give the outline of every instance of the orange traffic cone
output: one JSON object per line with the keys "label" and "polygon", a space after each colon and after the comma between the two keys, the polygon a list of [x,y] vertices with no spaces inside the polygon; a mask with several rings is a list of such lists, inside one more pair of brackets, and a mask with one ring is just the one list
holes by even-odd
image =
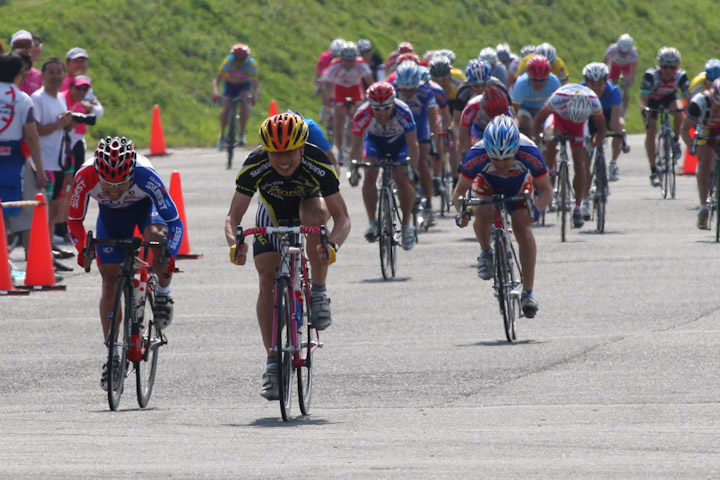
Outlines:
{"label": "orange traffic cone", "polygon": [[178,171],[173,171],[171,175],[170,186],[170,195],[176,205],[180,217],[184,227],[184,232],[180,248],[178,252],[177,259],[198,259],[202,257],[202,254],[190,253],[189,238],[188,224],[186,219],[184,205],[180,175]]}
{"label": "orange traffic cone", "polygon": [[34,198],[39,203],[34,210],[31,228],[31,233],[28,251],[28,260],[26,270],[26,276],[23,288],[38,290],[65,290],[66,286],[56,284],[50,240],[48,222],[47,206],[45,197],[42,193],[38,193]]}
{"label": "orange traffic cone", "polygon": [[[696,155],[691,155],[689,152],[689,148],[686,148],[683,166],[683,175],[695,175],[697,167],[698,160]],[[696,132],[694,128],[691,128],[689,132],[692,139],[694,140]]]}
{"label": "orange traffic cone", "polygon": [[278,114],[279,113],[276,101],[275,100],[271,100],[269,108],[269,116],[273,116]]}
{"label": "orange traffic cone", "polygon": [[9,261],[5,227],[2,212],[0,208],[0,296],[7,295],[28,295],[30,291],[19,290],[15,289],[13,285],[12,276]]}
{"label": "orange traffic cone", "polygon": [[153,109],[153,115],[151,127],[150,150],[150,156],[169,155],[170,153],[166,151],[166,146],[161,121],[159,106],[155,105]]}

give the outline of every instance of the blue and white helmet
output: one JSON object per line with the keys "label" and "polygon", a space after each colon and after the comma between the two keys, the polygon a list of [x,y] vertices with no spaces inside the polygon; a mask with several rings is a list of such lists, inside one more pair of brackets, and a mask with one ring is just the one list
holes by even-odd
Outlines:
{"label": "blue and white helmet", "polygon": [[483,134],[484,147],[491,158],[502,159],[513,156],[518,150],[520,137],[519,130],[512,118],[506,115],[498,115],[492,119],[486,128]]}
{"label": "blue and white helmet", "polygon": [[555,47],[550,44],[546,42],[537,46],[534,53],[545,56],[552,65],[557,57],[557,53]]}
{"label": "blue and white helmet", "polygon": [[397,88],[401,90],[411,90],[416,88],[420,82],[420,72],[417,64],[413,61],[405,60],[397,67],[396,74],[396,78]]}
{"label": "blue and white helmet", "polygon": [[634,44],[633,39],[629,34],[626,33],[621,35],[618,39],[617,44],[618,49],[623,53],[629,53],[632,49]]}
{"label": "blue and white helmet", "polygon": [[427,83],[431,78],[430,72],[428,68],[422,65],[417,66],[419,70],[419,74],[422,81]]}
{"label": "blue and white helmet", "polygon": [[511,51],[510,46],[506,43],[501,43],[496,46],[495,50],[496,50],[497,57],[501,62],[505,62],[510,59]]}
{"label": "blue and white helmet", "polygon": [[487,62],[492,66],[496,65],[498,58],[496,50],[490,47],[485,48],[481,49],[478,55],[478,58]]}
{"label": "blue and white helmet", "polygon": [[479,59],[472,59],[467,64],[465,72],[468,83],[472,85],[481,85],[487,82],[491,73],[491,66],[487,61]]}
{"label": "blue and white helmet", "polygon": [[706,76],[706,80],[711,82],[720,77],[720,59],[711,59],[706,62],[704,69]]}

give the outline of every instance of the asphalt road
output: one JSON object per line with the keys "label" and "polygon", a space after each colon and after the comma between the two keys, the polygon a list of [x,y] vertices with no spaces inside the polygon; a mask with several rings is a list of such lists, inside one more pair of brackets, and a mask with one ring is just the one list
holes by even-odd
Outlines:
{"label": "asphalt road", "polygon": [[[0,478],[623,478],[720,478],[719,300],[717,290],[720,245],[713,243],[712,233],[695,229],[696,186],[694,177],[679,177],[676,200],[662,200],[658,189],[651,188],[640,136],[631,138],[633,151],[621,159],[621,181],[612,184],[605,235],[594,234],[592,224],[571,232],[563,244],[554,218],[535,231],[539,250],[535,292],[541,306],[537,318],[520,322],[518,343],[507,344],[490,283],[478,279],[473,265],[479,250],[468,229],[458,230],[451,218],[441,218],[412,251],[399,253],[397,280],[382,281],[376,244],[367,244],[361,236],[366,224],[360,189],[343,188],[354,228],[330,272],[329,287],[335,323],[322,336],[325,346],[316,357],[314,395],[310,416],[302,417],[295,403],[290,423],[282,422],[278,404],[259,396],[264,357],[254,313],[258,279],[252,264],[242,268],[229,264],[222,228],[233,191],[234,171],[225,170],[223,154],[210,149],[180,150],[152,161],[167,182],[173,170],[180,170],[192,252],[203,253],[203,259],[178,262],[184,272],[174,278],[175,318],[167,333],[171,343],[162,349],[154,393],[146,410],[137,409],[132,376],[117,412],[110,412],[99,382],[104,353],[97,310],[101,279],[97,271],[66,274],[67,291],[0,299]],[[93,206],[86,225],[92,229],[96,210]],[[23,266],[18,249],[10,256]]]}

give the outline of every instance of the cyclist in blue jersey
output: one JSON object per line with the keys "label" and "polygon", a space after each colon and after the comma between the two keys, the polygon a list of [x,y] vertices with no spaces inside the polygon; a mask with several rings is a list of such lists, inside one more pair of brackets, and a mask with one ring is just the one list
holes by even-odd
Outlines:
{"label": "cyclist in blue jersey", "polygon": [[547,59],[540,54],[528,60],[526,71],[517,78],[511,96],[513,109],[521,132],[526,135],[531,135],[534,117],[554,91],[561,87],[560,81],[551,71],[552,67]]}
{"label": "cyclist in blue jersey", "polygon": [[[425,83],[420,84],[420,74],[419,65],[411,60],[402,62],[396,69],[396,80],[395,84],[398,98],[406,103],[412,112],[416,124],[419,155],[418,169],[420,176],[420,182],[426,199],[425,203],[428,214],[426,220],[428,224],[432,224],[434,220],[432,209],[432,178],[428,161],[428,157],[431,150],[431,137],[435,137],[437,125],[435,121],[437,114],[437,104],[434,94]],[[428,119],[433,119],[432,123]]]}
{"label": "cyclist in blue jersey", "polygon": [[[623,110],[622,103],[622,90],[612,82],[608,81],[609,69],[605,63],[594,62],[584,66],[583,75],[586,80],[580,84],[589,87],[599,97],[608,130],[619,133],[625,129],[625,120],[622,115]],[[617,160],[623,147],[623,139],[615,137],[612,141],[612,159],[609,164],[609,181],[619,181],[619,170],[617,166]],[[588,122],[589,134],[593,136],[596,132],[594,122]],[[625,147],[625,153],[629,152],[629,147]]]}
{"label": "cyclist in blue jersey", "polygon": [[[366,93],[367,100],[357,111],[353,120],[352,130],[354,135],[351,152],[351,159],[359,159],[362,152],[366,162],[377,163],[389,154],[395,162],[405,164],[409,155],[412,167],[417,167],[419,155],[415,120],[408,105],[396,98],[394,86],[386,82],[376,82],[369,87]],[[394,177],[397,185],[402,216],[402,247],[406,250],[413,249],[415,242],[415,231],[412,222],[412,210],[416,196],[415,191],[409,180],[406,166],[394,167]],[[376,186],[378,174],[377,169],[367,169],[362,191],[369,222],[364,237],[369,241],[374,241],[378,235],[378,223],[376,217],[376,208],[378,197]]]}
{"label": "cyclist in blue jersey", "polygon": [[[494,194],[502,193],[507,196],[517,196],[527,189],[531,196],[536,188],[534,219],[524,207],[524,202],[506,205],[511,218],[513,232],[519,247],[519,254],[523,275],[523,292],[521,296],[521,306],[526,317],[534,318],[539,306],[533,295],[537,248],[532,231],[532,223],[538,219],[540,213],[549,203],[552,197],[552,185],[541,152],[529,138],[520,133],[513,119],[506,115],[499,115],[492,119],[483,133],[483,139],[472,147],[465,158],[458,183],[452,198],[457,212],[456,223],[462,228],[468,225],[468,218],[462,215],[459,199],[472,186],[472,197],[490,200]],[[492,204],[472,207],[475,218],[473,226],[481,248],[481,254],[478,258],[478,276],[486,280],[492,278],[493,266],[493,254],[490,240],[494,216]]]}

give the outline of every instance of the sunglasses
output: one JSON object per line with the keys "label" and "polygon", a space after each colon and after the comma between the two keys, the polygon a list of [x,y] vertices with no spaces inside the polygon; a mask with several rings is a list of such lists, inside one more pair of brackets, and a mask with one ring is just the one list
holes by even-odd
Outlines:
{"label": "sunglasses", "polygon": [[512,156],[503,158],[499,158],[489,157],[492,161],[501,162],[507,161],[514,160],[515,156],[514,155]]}
{"label": "sunglasses", "polygon": [[531,81],[541,83],[539,82],[543,82],[547,80],[547,77],[532,77],[532,76],[530,77]]}
{"label": "sunglasses", "polygon": [[661,69],[664,70],[674,70],[678,67],[672,66],[661,66]]}
{"label": "sunglasses", "polygon": [[387,111],[391,109],[392,107],[392,105],[388,105],[388,106],[377,107],[373,106],[370,108],[374,111]]}
{"label": "sunglasses", "polygon": [[119,182],[110,182],[103,179],[100,179],[100,183],[106,185],[110,187],[120,187],[129,183],[132,179],[132,177],[128,177],[126,180]]}

